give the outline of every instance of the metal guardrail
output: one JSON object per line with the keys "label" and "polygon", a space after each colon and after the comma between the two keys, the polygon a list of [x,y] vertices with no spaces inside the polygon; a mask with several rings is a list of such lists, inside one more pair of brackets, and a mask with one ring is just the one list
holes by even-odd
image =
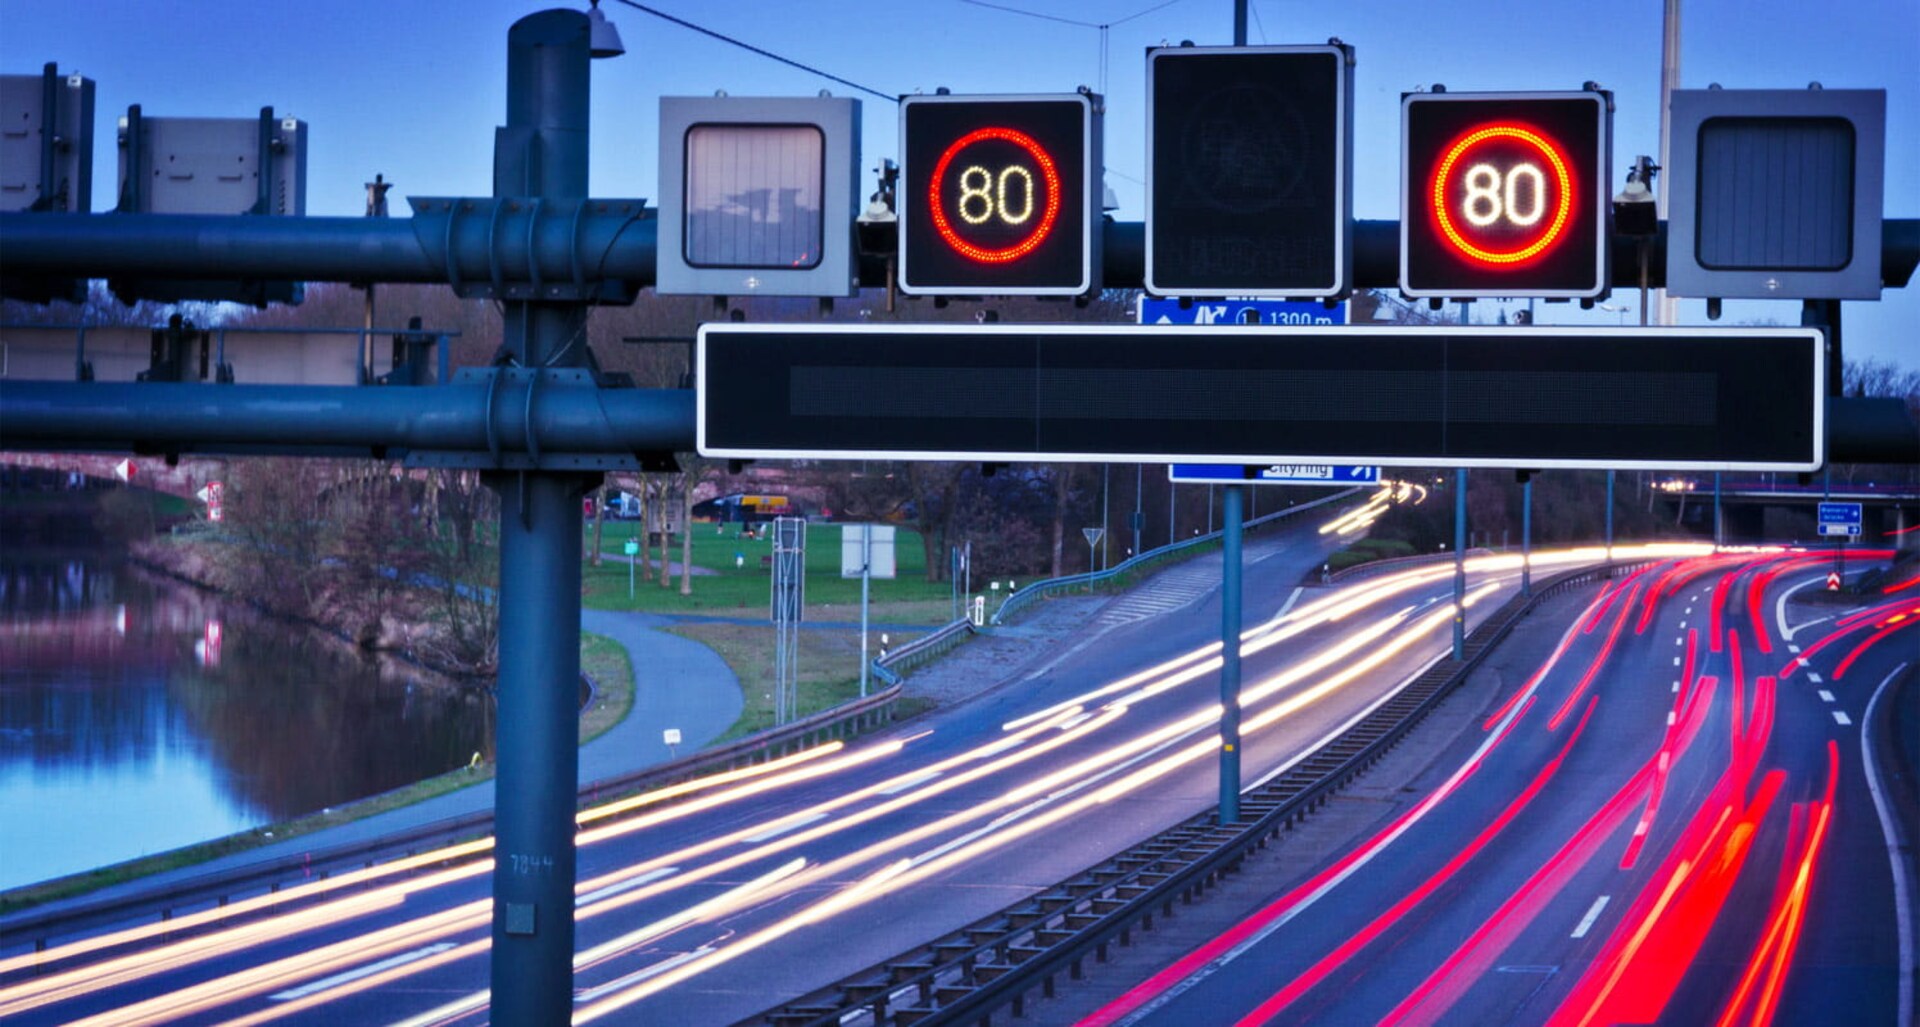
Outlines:
{"label": "metal guardrail", "polygon": [[904,678],[904,672],[920,665],[944,653],[972,634],[975,628],[970,619],[963,617],[894,649],[870,662],[872,673],[887,685],[898,685]]}
{"label": "metal guardrail", "polygon": [[[1011,617],[1039,598],[1061,592],[1100,585],[1191,549],[1217,541],[1222,538],[1222,529],[1146,551],[1103,571],[1064,576],[1037,582],[1008,596],[989,620],[995,626],[1009,623]],[[1245,521],[1243,529],[1253,529],[1292,515],[1346,498],[1360,489],[1347,489],[1322,498]]]}
{"label": "metal guardrail", "polygon": [[1243,795],[1241,823],[1221,827],[1215,806],[1031,898],[747,1021],[789,1027],[839,1027],[844,1024],[989,1024],[994,1013],[1009,1007],[1014,1017],[1023,1016],[1025,995],[1037,987],[1050,997],[1061,971],[1078,980],[1087,956],[1104,961],[1111,943],[1130,944],[1133,929],[1150,930],[1156,913],[1171,917],[1175,900],[1188,904],[1239,866],[1243,860],[1307,816],[1377,761],[1459,685],[1538,602],[1561,591],[1660,562],[1646,560],[1571,570],[1539,584],[1532,595],[1511,598],[1470,633],[1463,662],[1438,661],[1347,732],[1296,761],[1290,769]]}
{"label": "metal guardrail", "polygon": [[[178,908],[213,903],[224,907],[232,899],[263,892],[276,892],[283,886],[416,853],[486,833],[491,827],[494,813],[488,810],[443,819],[380,838],[280,857],[198,876],[178,883],[108,898],[60,901],[0,917],[0,947],[33,940],[37,950],[45,948],[50,937],[126,920],[137,913],[169,919]],[[660,764],[588,783],[579,789],[577,803],[583,809],[603,799],[665,786],[710,773],[762,762],[890,723],[901,690],[895,686],[795,721]]]}

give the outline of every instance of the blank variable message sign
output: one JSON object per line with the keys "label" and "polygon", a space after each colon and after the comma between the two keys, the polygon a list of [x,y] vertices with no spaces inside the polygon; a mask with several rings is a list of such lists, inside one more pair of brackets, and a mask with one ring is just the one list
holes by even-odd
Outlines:
{"label": "blank variable message sign", "polygon": [[1824,340],[1811,328],[1701,329],[1046,325],[846,326],[714,325],[699,330],[698,448],[703,456],[730,457],[1358,465],[1812,470],[1823,461]]}

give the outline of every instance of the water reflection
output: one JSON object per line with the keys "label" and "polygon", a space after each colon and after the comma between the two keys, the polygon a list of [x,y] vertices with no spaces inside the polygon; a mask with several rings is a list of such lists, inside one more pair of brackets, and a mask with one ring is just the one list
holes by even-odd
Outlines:
{"label": "water reflection", "polygon": [[0,889],[159,851],[343,803],[464,765],[475,751],[491,754],[491,700],[403,663],[365,659],[345,644],[91,553],[23,553],[0,545]]}

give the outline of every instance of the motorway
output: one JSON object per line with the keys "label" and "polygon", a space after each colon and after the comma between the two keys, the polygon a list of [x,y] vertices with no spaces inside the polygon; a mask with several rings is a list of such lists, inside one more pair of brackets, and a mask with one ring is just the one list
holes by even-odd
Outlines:
{"label": "motorway", "polygon": [[1086,1024],[1298,1023],[1783,1024],[1911,1022],[1911,990],[1898,979],[1907,895],[1895,896],[1883,780],[1870,767],[1860,731],[1876,694],[1916,662],[1920,596],[1904,588],[1857,609],[1796,601],[1817,594],[1833,562],[1817,555],[1733,555],[1653,566],[1602,591],[1563,636],[1550,659],[1438,762],[1449,774],[1411,808],[1080,1022]]}
{"label": "motorway", "polygon": [[[870,965],[1039,890],[1213,802],[1219,599],[1217,592],[1071,646],[1031,677],[884,733],[599,807],[581,814],[575,1022],[730,1023]],[[1723,874],[1763,936],[1795,935],[1801,957],[1861,943],[1841,921],[1830,939],[1789,881],[1872,823],[1855,737],[1801,710],[1850,710],[1892,646],[1873,646],[1846,670],[1844,699],[1822,708],[1810,667],[1788,674],[1781,630],[1771,652],[1757,652],[1739,590],[1716,582],[1787,565],[1767,587],[1790,588],[1804,572],[1769,556],[1657,563],[1595,608],[1590,632],[1573,631],[1556,665],[1510,704],[1459,781],[1400,833],[1486,829],[1487,839],[1456,844],[1460,863],[1484,855],[1460,877],[1445,840],[1388,846],[1348,874],[1366,890],[1296,911],[1285,951],[1247,950],[1262,972],[1216,974],[1149,1012],[1161,1022],[1214,1022],[1278,999],[1261,985],[1306,980],[1265,1018],[1296,1002],[1365,1002],[1385,993],[1318,985],[1365,972],[1340,941],[1383,913],[1363,900],[1426,894],[1381,929],[1434,928],[1366,950],[1392,952],[1395,981],[1456,959],[1423,993],[1455,1010],[1510,1009],[1540,989],[1541,975],[1501,974],[1498,988],[1467,988],[1518,933],[1567,932],[1543,913],[1597,888],[1614,911],[1573,945],[1592,960],[1622,949],[1670,957],[1690,939],[1622,933],[1619,922],[1667,922],[1650,902],[1705,904],[1691,885],[1676,897],[1646,883],[1738,856],[1747,874]],[[475,1023],[486,1019],[490,844],[485,840],[174,918],[56,942],[43,953],[0,947],[0,1019],[12,1023]],[[1272,773],[1378,703],[1448,649],[1452,565],[1433,566],[1330,590],[1297,587],[1336,543],[1305,523],[1249,547],[1243,702],[1246,781]],[[1577,841],[1538,884],[1483,869],[1500,847],[1552,848],[1558,831]],[[1516,556],[1469,560],[1469,621],[1519,586]],[[1714,931],[1699,951],[1733,969],[1757,965],[1756,992],[1778,980],[1747,941]],[[1625,870],[1602,844],[1629,817],[1646,818],[1648,840]],[[1687,687],[1649,689],[1630,667],[1670,656],[1694,662],[1661,673]],[[1842,1001],[1889,1007],[1884,982],[1836,982]],[[1617,979],[1568,971],[1551,980],[1618,997]],[[1536,553],[1536,575],[1595,560],[1589,552]],[[1528,964],[1577,966],[1542,943]],[[1837,642],[1806,650],[1815,663],[1848,657]],[[1496,918],[1484,907],[1516,888],[1515,909]],[[1691,1009],[1703,1002],[1691,975],[1676,985]],[[1862,917],[1876,953],[1890,926]],[[1503,830],[1528,813],[1551,824]],[[1639,750],[1650,729],[1666,758]],[[1851,747],[1837,757],[1822,746],[1835,736]],[[1324,958],[1299,945],[1301,936],[1323,942]]]}

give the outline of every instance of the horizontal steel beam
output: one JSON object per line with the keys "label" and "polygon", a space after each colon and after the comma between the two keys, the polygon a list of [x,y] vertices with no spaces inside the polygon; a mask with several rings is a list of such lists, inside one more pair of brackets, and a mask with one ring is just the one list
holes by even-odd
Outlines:
{"label": "horizontal steel beam", "polygon": [[[527,201],[415,199],[429,211],[409,219],[105,214],[0,213],[0,274],[29,278],[165,277],[170,278],[488,284],[568,283],[578,276],[636,287],[653,285],[657,221],[634,200],[591,200],[576,224],[572,205],[534,209]],[[1397,288],[1399,222],[1363,219],[1354,225],[1355,281],[1362,288]],[[1103,264],[1108,288],[1140,288],[1144,271],[1144,224],[1128,222],[1107,225]],[[1885,222],[1881,260],[1883,283],[1890,288],[1907,286],[1920,259],[1920,219],[1890,219]],[[1613,282],[1617,289],[1639,286],[1636,239],[1622,235],[1615,240]],[[1664,223],[1650,253],[1648,286],[1664,285]],[[868,286],[885,285],[885,261],[870,256],[861,263],[861,281]]]}
{"label": "horizontal steel beam", "polygon": [[[0,450],[213,453],[261,455],[386,455],[394,450],[467,454],[466,466],[492,466],[488,424],[503,467],[527,463],[536,448],[543,459],[694,451],[694,393],[686,390],[605,389],[555,385],[535,391],[530,449],[526,383],[508,380],[492,391],[483,383],[414,387],[382,387],[15,381],[0,383]],[[1827,399],[1829,463],[1920,463],[1920,431],[1900,400],[1848,397]]]}
{"label": "horizontal steel beam", "polygon": [[511,467],[536,463],[554,469],[587,469],[598,465],[566,463],[591,457],[693,451],[694,399],[692,391],[601,388],[549,379],[532,392],[524,375],[498,381],[412,387],[384,387],[17,381],[0,383],[0,450],[103,450],[163,453],[243,453],[251,455],[387,454],[396,450],[467,455],[464,466]]}

